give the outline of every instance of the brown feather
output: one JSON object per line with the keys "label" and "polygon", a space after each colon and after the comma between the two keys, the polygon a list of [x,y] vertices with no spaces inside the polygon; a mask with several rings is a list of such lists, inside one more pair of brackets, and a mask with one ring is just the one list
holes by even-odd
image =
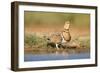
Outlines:
{"label": "brown feather", "polygon": [[50,39],[52,42],[57,43],[61,43],[62,39],[60,34],[55,34],[51,36]]}
{"label": "brown feather", "polygon": [[64,30],[62,33],[64,40],[66,40],[68,43],[71,39],[71,36],[69,30]]}

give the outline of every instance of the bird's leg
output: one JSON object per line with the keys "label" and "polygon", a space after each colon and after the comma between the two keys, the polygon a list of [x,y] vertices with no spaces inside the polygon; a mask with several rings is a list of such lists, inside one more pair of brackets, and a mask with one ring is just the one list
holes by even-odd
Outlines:
{"label": "bird's leg", "polygon": [[56,44],[56,47],[58,51],[59,49],[58,44]]}

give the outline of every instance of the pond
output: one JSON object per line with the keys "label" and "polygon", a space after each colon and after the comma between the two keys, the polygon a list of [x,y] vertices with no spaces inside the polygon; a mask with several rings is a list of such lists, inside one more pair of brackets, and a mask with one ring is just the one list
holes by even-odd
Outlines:
{"label": "pond", "polygon": [[90,58],[90,53],[88,52],[84,53],[80,53],[66,54],[59,54],[55,53],[51,54],[43,54],[39,55],[29,54],[25,54],[24,56],[24,60],[25,62],[32,61],[44,61],[57,60],[67,60],[80,59],[86,59]]}

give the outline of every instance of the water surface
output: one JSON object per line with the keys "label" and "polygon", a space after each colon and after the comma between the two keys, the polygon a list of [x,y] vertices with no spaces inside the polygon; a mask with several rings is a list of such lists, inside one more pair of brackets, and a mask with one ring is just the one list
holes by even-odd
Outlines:
{"label": "water surface", "polygon": [[90,53],[76,53],[78,54],[74,53],[76,54],[45,54],[39,55],[29,54],[25,54],[24,57],[24,61],[27,61],[25,62],[30,61],[43,61],[56,60],[67,60],[80,59],[86,59],[90,58]]}

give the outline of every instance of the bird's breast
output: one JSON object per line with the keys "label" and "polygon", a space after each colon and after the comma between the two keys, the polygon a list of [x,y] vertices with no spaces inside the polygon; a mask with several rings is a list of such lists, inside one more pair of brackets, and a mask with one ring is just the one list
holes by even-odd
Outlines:
{"label": "bird's breast", "polygon": [[64,32],[62,33],[64,40],[69,41],[71,40],[71,36],[69,32]]}

